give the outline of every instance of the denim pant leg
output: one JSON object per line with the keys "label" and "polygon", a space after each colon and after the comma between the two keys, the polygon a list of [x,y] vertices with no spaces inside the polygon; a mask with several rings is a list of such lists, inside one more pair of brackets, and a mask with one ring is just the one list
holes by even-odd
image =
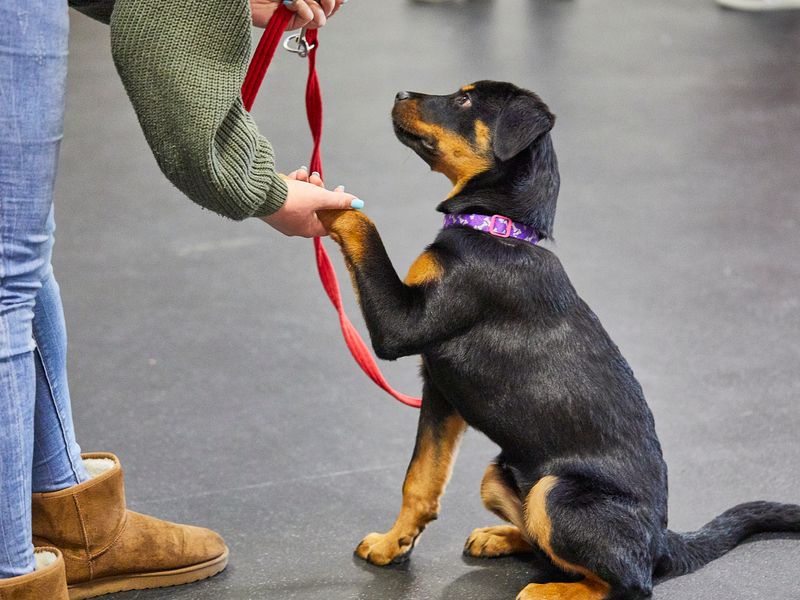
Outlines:
{"label": "denim pant leg", "polygon": [[66,369],[67,337],[59,288],[51,269],[36,297],[33,325],[33,335],[37,346],[34,355],[36,375],[36,401],[34,425],[33,492],[45,492],[60,490],[90,479],[80,456],[81,450],[75,439]]}
{"label": "denim pant leg", "polygon": [[31,541],[31,503],[36,383],[33,332],[34,306],[44,278],[49,274],[49,261],[52,239],[48,226],[52,205],[52,194],[62,130],[68,30],[67,4],[62,0],[1,0],[0,5],[0,578],[17,576],[31,571],[34,565]]}

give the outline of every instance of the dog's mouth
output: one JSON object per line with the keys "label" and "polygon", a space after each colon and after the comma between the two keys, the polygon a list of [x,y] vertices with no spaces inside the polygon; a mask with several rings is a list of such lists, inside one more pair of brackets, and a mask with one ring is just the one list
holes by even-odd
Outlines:
{"label": "dog's mouth", "polygon": [[396,118],[393,123],[396,136],[403,144],[409,147],[425,157],[434,157],[437,153],[437,146],[434,138],[420,134],[403,125]]}

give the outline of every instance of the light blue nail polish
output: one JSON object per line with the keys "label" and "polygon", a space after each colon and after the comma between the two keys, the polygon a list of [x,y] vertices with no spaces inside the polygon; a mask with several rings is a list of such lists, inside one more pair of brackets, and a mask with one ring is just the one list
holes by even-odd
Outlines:
{"label": "light blue nail polish", "polygon": [[320,177],[320,173],[316,171],[315,171],[311,173],[311,177],[312,176]]}
{"label": "light blue nail polish", "polygon": [[282,4],[286,6],[290,6],[293,4],[293,0],[283,0]]}
{"label": "light blue nail polish", "polygon": [[356,198],[351,201],[351,208],[358,210],[359,210],[363,209],[365,205],[364,201],[361,200]]}
{"label": "light blue nail polish", "polygon": [[308,167],[306,166],[301,166],[299,169],[299,170],[308,171]]}
{"label": "light blue nail polish", "polygon": [[340,185],[338,186],[337,187],[338,191],[343,192],[345,191],[345,187],[344,185]]}

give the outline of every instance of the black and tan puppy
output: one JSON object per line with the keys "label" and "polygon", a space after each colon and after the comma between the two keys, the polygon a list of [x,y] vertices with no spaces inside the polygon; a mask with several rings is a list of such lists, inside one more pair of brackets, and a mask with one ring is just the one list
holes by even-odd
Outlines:
{"label": "black and tan puppy", "polygon": [[400,92],[392,113],[397,136],[434,169],[445,174],[455,187],[437,209],[448,215],[487,215],[482,232],[463,219],[444,229],[413,265],[404,282],[397,276],[372,222],[354,210],[320,215],[343,250],[376,353],[386,360],[416,354],[423,356],[423,400],[415,449],[404,483],[402,510],[388,533],[368,535],[355,550],[360,557],[380,566],[406,558],[426,525],[436,518],[461,435],[468,425],[483,432],[503,449],[485,473],[480,493],[486,507],[511,525],[474,530],[464,550],[472,556],[493,557],[541,549],[556,566],[581,578],[573,583],[529,584],[518,599],[565,600],[643,599],[651,594],[653,575],[686,574],[728,551],[747,536],[764,531],[800,531],[800,506],[761,502],[738,505],[693,534],[678,534],[667,529],[667,472],[651,414],[634,374],[596,317],[574,290],[556,255],[532,242],[508,235],[511,228],[535,232],[537,238],[551,237],[559,185],[558,168],[550,134],[555,118],[537,95],[510,84],[482,81],[445,97]]}

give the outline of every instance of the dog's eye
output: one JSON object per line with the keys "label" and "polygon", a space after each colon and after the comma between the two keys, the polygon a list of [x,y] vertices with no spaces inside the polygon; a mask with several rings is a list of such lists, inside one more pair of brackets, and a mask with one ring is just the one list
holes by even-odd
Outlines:
{"label": "dog's eye", "polygon": [[458,106],[466,108],[472,105],[470,96],[465,93],[461,93],[463,94],[458,95],[455,100]]}

